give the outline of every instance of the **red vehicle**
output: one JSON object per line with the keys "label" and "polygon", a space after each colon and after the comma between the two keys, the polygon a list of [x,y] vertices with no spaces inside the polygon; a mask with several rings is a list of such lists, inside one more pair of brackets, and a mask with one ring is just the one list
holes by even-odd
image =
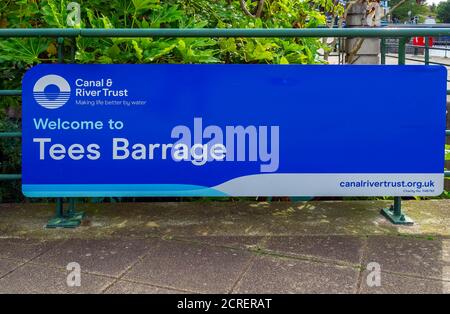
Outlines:
{"label": "red vehicle", "polygon": [[[413,37],[413,45],[416,46],[425,46],[425,37]],[[429,37],[428,40],[429,47],[432,47],[433,43],[433,37]]]}

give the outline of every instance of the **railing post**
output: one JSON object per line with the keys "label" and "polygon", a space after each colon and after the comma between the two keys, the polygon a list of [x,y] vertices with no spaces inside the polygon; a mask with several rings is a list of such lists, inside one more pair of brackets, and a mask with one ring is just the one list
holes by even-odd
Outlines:
{"label": "railing post", "polygon": [[70,218],[71,219],[81,220],[85,217],[85,213],[76,211],[76,198],[72,197],[70,198],[69,199],[69,208],[66,217]]}
{"label": "railing post", "polygon": [[429,51],[429,37],[427,36],[424,37],[425,43],[425,57],[424,55],[425,59],[425,65],[429,65],[429,58],[430,60]]}
{"label": "railing post", "polygon": [[74,37],[75,38],[71,38],[71,63],[75,63],[76,46],[76,38]]}
{"label": "railing post", "polygon": [[401,197],[394,197],[393,211],[395,216],[400,216],[402,215],[401,202]]}
{"label": "railing post", "polygon": [[380,44],[381,60],[381,64],[386,64],[386,40],[385,38],[381,38]]}
{"label": "railing post", "polygon": [[413,225],[414,221],[407,216],[402,212],[401,203],[401,197],[394,197],[394,204],[392,205],[388,208],[383,208],[380,212],[394,224],[401,225]]}
{"label": "railing post", "polygon": [[405,65],[406,51],[406,39],[405,37],[401,37],[399,40],[398,53],[398,64],[401,65]]}
{"label": "railing post", "polygon": [[[401,197],[394,197],[394,204],[390,208],[386,208],[382,209],[381,213],[387,217],[392,223],[396,224],[409,225],[413,224],[413,221],[408,217],[402,213],[401,204]],[[406,51],[406,38],[402,36],[399,40],[398,55],[398,65],[405,65]]]}
{"label": "railing post", "polygon": [[63,52],[64,38],[62,37],[58,37],[57,40],[57,49],[58,59],[58,63],[63,63]]}
{"label": "railing post", "polygon": [[337,43],[336,48],[337,46],[336,52],[337,50],[338,58],[338,64],[341,64],[341,38],[339,37],[336,38]]}
{"label": "railing post", "polygon": [[64,217],[63,206],[63,199],[61,198],[57,198],[56,201],[56,209],[55,218],[62,218]]}
{"label": "railing post", "polygon": [[[64,214],[63,203],[63,198],[56,198],[56,214],[54,218],[50,219],[46,226],[48,228],[73,228],[78,227],[81,223],[81,221],[85,216],[84,212],[77,212],[75,209],[75,198],[69,198],[69,207],[68,211]],[[57,37],[57,51],[58,63],[64,63],[64,56],[63,52],[64,44],[64,37]],[[74,45],[74,38],[71,41],[71,60],[74,61],[75,48]]]}
{"label": "railing post", "polygon": [[74,203],[72,203],[72,199],[70,200],[71,204],[69,210],[66,214],[64,213],[63,198],[59,197],[56,200],[56,212],[54,217],[47,222],[46,228],[73,228],[78,227],[81,223],[82,217],[77,212],[74,216],[72,207]]}

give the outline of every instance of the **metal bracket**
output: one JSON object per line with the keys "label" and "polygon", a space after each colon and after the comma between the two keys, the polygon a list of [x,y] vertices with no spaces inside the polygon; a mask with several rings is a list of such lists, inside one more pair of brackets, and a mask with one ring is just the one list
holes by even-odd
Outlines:
{"label": "metal bracket", "polygon": [[54,217],[47,222],[46,228],[74,228],[78,227],[85,216],[85,212],[77,212],[75,209],[75,199],[70,197],[69,203],[69,207],[68,211],[64,214],[63,203],[62,197],[56,200],[56,213]]}
{"label": "metal bracket", "polygon": [[401,198],[399,197],[394,197],[394,204],[392,205],[388,208],[384,208],[381,210],[381,214],[385,216],[388,219],[394,224],[399,225],[413,225],[414,221],[403,213],[401,207]]}

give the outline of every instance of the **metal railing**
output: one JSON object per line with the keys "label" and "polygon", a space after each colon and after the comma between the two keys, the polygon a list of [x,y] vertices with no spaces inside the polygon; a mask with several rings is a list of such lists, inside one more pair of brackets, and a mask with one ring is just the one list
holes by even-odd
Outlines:
{"label": "metal railing", "polygon": [[[404,48],[414,48],[414,53],[411,53],[413,57],[409,57],[409,58],[405,56],[405,60],[418,62],[422,62],[427,65],[431,64],[436,65],[450,66],[450,62],[442,62],[430,61],[430,50],[439,51],[444,51],[444,56],[440,58],[447,58],[447,51],[450,51],[450,49],[446,46],[445,48],[441,47],[430,47],[428,42],[429,36],[425,37],[426,42],[424,46],[415,45],[411,44],[406,44]],[[390,54],[392,53],[388,51],[390,47],[391,48],[396,48],[398,52],[399,47],[397,44],[393,44],[385,43],[385,39],[382,39],[381,43],[382,49],[382,60],[385,60],[385,57],[398,58],[395,54]],[[417,58],[419,49],[423,49],[424,55],[424,59],[422,60]],[[448,79],[447,82],[450,82]],[[405,53],[406,55],[406,50]]]}
{"label": "metal railing", "polygon": [[393,38],[423,36],[450,36],[450,28],[310,28],[302,29],[298,28],[256,29],[231,28],[225,29],[173,29],[169,28],[127,29],[85,29],[50,29],[46,28],[32,29],[0,29],[0,37],[6,38],[17,37],[59,37],[63,38],[78,37],[223,37],[265,37],[269,38],[280,37],[340,37]]}
{"label": "metal railing", "polygon": [[[436,64],[430,61],[428,42],[428,37],[433,36],[450,36],[450,28],[403,28],[405,27],[393,28],[389,28],[331,28],[289,29],[178,29],[47,29],[43,28],[39,29],[0,29],[0,38],[19,38],[42,37],[52,37],[57,39],[58,49],[58,61],[63,63],[63,53],[62,48],[65,38],[71,39],[72,54],[74,54],[75,48],[75,38],[86,37],[100,37],[104,38],[119,37],[125,38],[130,37],[231,37],[251,37],[258,38],[265,37],[269,38],[280,37],[292,38],[317,37],[343,38],[348,37],[377,38],[381,38],[381,63],[385,65],[386,57],[386,49],[385,38],[399,38],[398,53],[398,64],[403,65],[408,58],[406,58],[406,52],[407,38],[417,36],[421,36],[425,37],[425,64]],[[0,96],[21,96],[21,90],[0,90]],[[0,174],[0,180],[17,180],[21,179],[21,174]],[[0,132],[0,138],[21,137],[21,132]],[[445,176],[450,177],[450,171],[445,171]],[[445,135],[450,136],[450,130],[447,130]],[[450,89],[447,93],[450,94]]]}

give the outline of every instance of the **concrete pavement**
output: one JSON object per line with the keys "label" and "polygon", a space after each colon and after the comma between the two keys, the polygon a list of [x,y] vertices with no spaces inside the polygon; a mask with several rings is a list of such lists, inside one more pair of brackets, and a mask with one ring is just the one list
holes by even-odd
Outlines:
{"label": "concrete pavement", "polygon": [[[450,293],[450,287],[450,200],[404,201],[407,213],[416,221],[416,225],[409,227],[393,226],[378,214],[378,210],[390,202],[371,201],[303,202],[298,203],[282,202],[220,202],[81,204],[79,208],[87,211],[88,218],[82,227],[72,230],[44,229],[43,225],[50,216],[52,208],[45,204],[0,204],[0,293],[328,293]],[[81,269],[81,286],[67,286],[67,278],[73,269],[67,270],[67,264],[77,262]],[[380,285],[373,286],[373,269],[367,270],[368,263],[377,263],[380,268]]]}

